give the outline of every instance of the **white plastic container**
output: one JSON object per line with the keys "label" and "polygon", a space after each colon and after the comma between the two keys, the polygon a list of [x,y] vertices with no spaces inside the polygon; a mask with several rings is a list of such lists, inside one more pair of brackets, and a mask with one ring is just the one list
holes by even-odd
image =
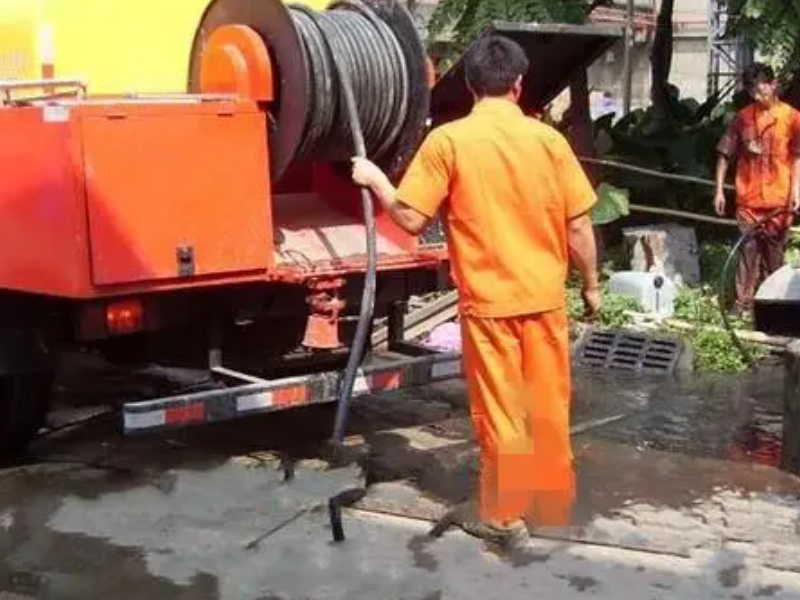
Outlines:
{"label": "white plastic container", "polygon": [[674,305],[678,290],[674,283],[664,275],[660,273],[648,272],[624,271],[615,273],[609,279],[609,289],[612,293],[633,298],[639,302],[643,311],[655,314],[661,317],[671,317],[674,313]]}

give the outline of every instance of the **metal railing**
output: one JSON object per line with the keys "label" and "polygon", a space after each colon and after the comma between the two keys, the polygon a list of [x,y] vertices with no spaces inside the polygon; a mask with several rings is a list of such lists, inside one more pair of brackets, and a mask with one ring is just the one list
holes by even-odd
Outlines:
{"label": "metal railing", "polygon": [[[0,103],[7,104],[62,97],[73,97],[82,98],[86,96],[88,84],[85,80],[74,78],[70,79],[50,79],[28,80],[0,80],[0,93],[2,97]],[[41,89],[46,93],[37,96],[20,98],[12,96],[12,92]],[[65,92],[56,92],[60,88],[73,88]]]}

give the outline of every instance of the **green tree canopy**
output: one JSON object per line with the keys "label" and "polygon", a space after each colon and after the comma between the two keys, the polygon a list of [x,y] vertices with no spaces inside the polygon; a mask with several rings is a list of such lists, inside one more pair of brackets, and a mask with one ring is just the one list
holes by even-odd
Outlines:
{"label": "green tree canopy", "polygon": [[729,9],[733,24],[731,34],[741,33],[749,39],[757,51],[783,76],[797,69],[800,58],[800,0],[729,0]]}
{"label": "green tree canopy", "polygon": [[547,22],[580,23],[584,22],[592,10],[598,6],[608,4],[611,0],[440,0],[429,24],[429,31],[432,38],[443,33],[452,33],[452,41],[456,51],[462,50],[489,23],[496,20],[527,22]]}

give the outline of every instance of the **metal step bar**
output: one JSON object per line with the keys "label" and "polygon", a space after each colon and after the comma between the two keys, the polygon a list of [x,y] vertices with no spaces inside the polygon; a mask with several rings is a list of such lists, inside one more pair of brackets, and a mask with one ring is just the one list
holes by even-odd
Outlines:
{"label": "metal step bar", "polygon": [[[225,378],[236,379],[236,384],[224,389],[199,392],[125,404],[123,408],[124,431],[126,435],[148,432],[161,429],[217,422],[307,405],[334,402],[343,377],[343,370],[272,380],[262,379],[227,369],[216,368],[212,370]],[[354,385],[354,396],[361,396],[421,385],[461,376],[461,358],[459,354],[435,354],[413,357],[397,354],[375,355],[372,362],[361,369]]]}
{"label": "metal step bar", "polygon": [[[345,369],[270,380],[224,367],[218,341],[217,335],[209,353],[209,370],[223,380],[227,380],[228,387],[123,404],[123,428],[126,435],[141,434],[159,430],[224,421],[301,406],[334,402],[343,379]],[[398,304],[389,316],[389,351],[373,353],[361,368],[354,385],[354,396],[361,396],[423,385],[461,376],[461,353],[440,353],[404,340],[403,306]]]}

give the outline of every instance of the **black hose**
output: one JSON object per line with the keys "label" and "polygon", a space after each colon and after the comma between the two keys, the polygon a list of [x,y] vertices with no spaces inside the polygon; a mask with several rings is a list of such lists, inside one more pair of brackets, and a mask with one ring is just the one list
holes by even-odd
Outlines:
{"label": "black hose", "polygon": [[[306,123],[306,139],[301,150],[301,156],[327,150],[348,140],[352,146],[351,154],[362,157],[389,147],[399,131],[404,120],[409,87],[405,61],[393,32],[366,6],[358,2],[339,3],[333,10],[320,13],[301,6],[292,6],[292,15],[302,38],[314,94],[314,106]],[[332,437],[333,445],[340,445],[345,435],[354,383],[364,354],[374,312],[377,262],[376,233],[373,199],[368,189],[361,189],[361,198],[367,245],[367,262],[358,323],[339,391],[337,410]]]}
{"label": "black hose", "polygon": [[747,348],[739,338],[729,319],[728,312],[727,292],[729,285],[731,269],[738,264],[739,255],[743,246],[762,230],[768,222],[777,217],[794,212],[789,209],[782,208],[773,211],[755,223],[743,233],[734,245],[725,262],[721,273],[718,285],[718,303],[724,326],[730,336],[732,341],[748,365],[753,369],[757,368],[757,363]]}
{"label": "black hose", "polygon": [[[398,140],[407,116],[411,87],[408,70],[400,44],[391,28],[359,0],[348,0],[321,14],[301,5],[291,7],[291,13],[300,36],[313,100],[304,128],[304,139],[297,158],[349,158],[353,155],[379,160]],[[367,264],[357,327],[338,394],[338,402],[331,442],[335,463],[340,458],[343,439],[346,432],[354,383],[364,355],[374,312],[377,271],[376,227],[372,194],[363,187],[361,197],[366,237]],[[340,495],[329,499],[328,507],[334,541],[341,542],[345,539],[340,510],[346,496]],[[342,148],[346,149],[345,157],[341,156]]]}
{"label": "black hose", "polygon": [[[350,158],[342,152],[350,152],[355,145],[353,116],[358,119],[364,154],[377,161],[382,159],[398,140],[408,116],[411,85],[408,66],[399,41],[392,29],[366,4],[357,0],[346,0],[321,13],[301,5],[290,5],[290,13],[300,37],[311,97],[311,104],[305,120],[303,141],[296,155],[297,160],[312,158]],[[347,105],[341,72],[346,72],[354,107]]]}

